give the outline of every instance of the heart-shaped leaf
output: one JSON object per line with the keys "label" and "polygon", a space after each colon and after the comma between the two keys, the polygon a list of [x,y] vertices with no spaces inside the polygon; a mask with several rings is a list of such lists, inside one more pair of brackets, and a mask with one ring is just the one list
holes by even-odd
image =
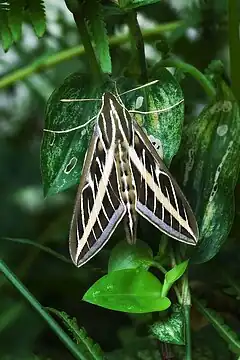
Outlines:
{"label": "heart-shaped leaf", "polygon": [[112,251],[109,260],[108,268],[108,272],[110,272],[125,269],[132,269],[141,268],[147,270],[151,264],[151,262],[153,259],[153,254],[151,248],[144,242],[139,239],[135,245],[129,245],[126,241],[122,241],[117,244]]}
{"label": "heart-shaped leaf", "polygon": [[126,269],[128,270],[121,270],[112,272],[99,279],[84,295],[83,300],[108,309],[132,313],[146,313],[156,311],[162,311],[168,308],[172,302],[167,298],[161,298],[162,285],[158,279],[154,275],[149,272],[142,270]]}

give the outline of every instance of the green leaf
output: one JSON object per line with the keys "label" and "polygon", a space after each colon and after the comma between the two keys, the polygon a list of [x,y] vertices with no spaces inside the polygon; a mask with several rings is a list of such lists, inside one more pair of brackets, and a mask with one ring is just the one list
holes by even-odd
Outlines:
{"label": "green leaf", "polygon": [[184,164],[183,168],[179,170],[185,190],[184,191],[188,198],[197,217],[200,233],[200,239],[199,244],[193,251],[193,256],[191,260],[196,263],[201,263],[209,260],[217,254],[226,239],[231,228],[234,215],[234,190],[239,172],[240,156],[240,113],[239,106],[232,93],[229,87],[222,81],[219,85],[220,88],[217,99],[214,103],[206,107],[197,119],[187,126],[182,142],[181,153],[177,160],[179,164]]}
{"label": "green leaf", "polygon": [[159,0],[118,0],[119,5],[121,9],[128,10],[129,10],[143,6],[148,5],[159,2]]}
{"label": "green leaf", "polygon": [[168,308],[172,302],[167,298],[161,298],[162,285],[158,279],[148,271],[128,269],[126,270],[121,270],[112,272],[99,279],[84,295],[83,300],[88,302],[108,309],[132,313],[144,313],[156,311],[162,311]]}
{"label": "green leaf", "polygon": [[[85,154],[92,134],[95,121],[93,121],[86,126],[76,131],[60,134],[56,134],[44,132],[41,150],[41,168],[45,195],[51,195],[64,190],[78,183],[80,177]],[[49,99],[46,109],[46,113],[45,128],[55,130],[67,130],[85,123],[100,111],[101,101],[72,102],[66,103],[60,101],[62,98],[71,99],[94,98],[101,99],[102,93],[112,88],[107,82],[101,86],[97,86],[91,79],[88,74],[71,74],[59,88],[55,90]]]}
{"label": "green leaf", "polygon": [[8,50],[13,43],[13,38],[10,30],[8,26],[8,15],[9,9],[7,6],[3,6],[3,4],[0,4],[0,32],[2,44],[2,46],[5,52]]}
{"label": "green leaf", "polygon": [[224,323],[224,319],[217,313],[213,310],[206,307],[204,302],[199,300],[194,296],[192,296],[193,303],[199,311],[200,312],[205,316],[215,329],[218,333],[227,343],[232,351],[240,355],[240,340],[237,335],[229,326]]}
{"label": "green leaf", "polygon": [[165,274],[164,282],[162,292],[162,296],[166,296],[167,294],[174,282],[176,282],[184,273],[185,272],[188,265],[188,260],[185,261],[177,265],[172,269]]}
{"label": "green leaf", "polygon": [[44,4],[43,0],[36,0],[32,1],[28,0],[9,0],[7,3],[7,1],[2,4],[0,2],[0,33],[2,41],[2,45],[5,51],[7,51],[13,43],[18,41],[20,39],[22,31],[22,24],[26,14],[28,15],[29,19],[32,23],[37,36],[42,36],[45,31],[46,27],[46,22],[45,15]]}
{"label": "green leaf", "polygon": [[[148,87],[143,88],[122,96],[123,102],[128,109],[135,109],[137,105],[142,105],[136,109],[143,111],[163,110],[163,112],[143,116],[138,114],[134,116],[140,126],[142,126],[152,142],[155,141],[157,150],[167,166],[170,164],[173,157],[178,151],[181,140],[182,128],[184,117],[184,110],[183,93],[177,81],[169,71],[165,69],[159,69],[153,80],[159,80],[158,82]],[[120,79],[118,83],[118,89],[120,86]],[[137,101],[143,98],[143,102]],[[121,91],[125,91],[122,88]]]}
{"label": "green leaf", "polygon": [[126,269],[133,269],[140,268],[144,270],[148,269],[153,259],[153,254],[151,248],[144,242],[138,239],[136,244],[130,246],[126,241],[122,241],[117,244],[113,249],[110,256],[108,266],[108,272]]}
{"label": "green leaf", "polygon": [[22,31],[23,13],[25,4],[25,0],[11,0],[9,1],[10,5],[10,9],[8,13],[8,19],[9,27],[11,31],[13,38],[15,42],[19,40],[21,36]]}
{"label": "green leaf", "polygon": [[177,305],[173,305],[172,308],[172,312],[171,316],[167,319],[162,321],[158,321],[154,323],[154,324],[150,326],[150,332],[154,337],[163,342],[168,343],[179,345],[184,345],[185,343],[184,335],[185,323],[183,311],[181,306]]}
{"label": "green leaf", "polygon": [[35,32],[38,37],[42,37],[45,32],[46,28],[46,22],[45,9],[44,2],[43,0],[39,0],[35,1],[27,0],[28,4],[29,18],[31,22]]}
{"label": "green leaf", "polygon": [[147,133],[150,137],[151,141],[156,141],[160,148],[162,148],[163,158],[166,165],[169,166],[173,157],[178,151],[180,145],[182,132],[182,127],[184,119],[184,110],[183,93],[178,83],[169,71],[165,69],[161,69],[155,77],[160,80],[156,85],[149,88],[148,95],[148,111],[159,109],[166,110],[158,114],[147,115],[144,123],[144,127]]}
{"label": "green leaf", "polygon": [[111,58],[109,50],[108,35],[107,37],[106,25],[104,19],[102,6],[99,0],[89,0],[86,3],[86,9],[85,11],[86,17],[92,38],[95,44],[95,50],[101,69],[103,73],[112,73],[112,69]]}
{"label": "green leaf", "polygon": [[106,359],[102,350],[99,345],[92,340],[88,335],[86,331],[83,327],[79,328],[76,318],[72,318],[66,313],[62,311],[59,311],[53,308],[47,308],[47,310],[53,313],[59,317],[61,319],[72,335],[74,339],[82,353],[84,353],[88,358],[90,355],[90,359],[97,360],[102,360]]}

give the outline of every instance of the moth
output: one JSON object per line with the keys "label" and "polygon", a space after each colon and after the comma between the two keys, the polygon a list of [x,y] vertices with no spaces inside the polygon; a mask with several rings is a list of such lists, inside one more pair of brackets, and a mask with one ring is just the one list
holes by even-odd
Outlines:
{"label": "moth", "polygon": [[[124,222],[126,237],[129,244],[135,244],[137,237],[137,227],[139,214],[164,233],[177,240],[192,245],[196,245],[198,238],[198,227],[193,213],[186,199],[177,183],[172,176],[146,134],[138,124],[131,113],[140,111],[128,111],[122,102],[120,96],[106,91],[102,97],[101,109],[98,114],[91,140],[85,158],[70,228],[69,243],[70,253],[73,263],[78,267],[82,266],[101,250],[113,233],[120,222]],[[169,109],[155,111],[158,112],[165,111]],[[55,131],[45,129],[45,131]]]}

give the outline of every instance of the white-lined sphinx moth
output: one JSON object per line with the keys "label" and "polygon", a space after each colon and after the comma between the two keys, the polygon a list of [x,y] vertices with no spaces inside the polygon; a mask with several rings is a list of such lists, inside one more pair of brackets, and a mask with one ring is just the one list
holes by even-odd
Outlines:
{"label": "white-lined sphinx moth", "polygon": [[[138,111],[128,111],[124,106],[119,97],[107,92],[102,95],[102,105],[98,115],[89,147],[86,153],[70,229],[69,244],[71,257],[75,265],[79,267],[91,259],[105,244],[109,239],[119,223],[123,219],[125,227],[127,240],[130,244],[136,243],[137,231],[137,216],[141,215],[166,234],[180,241],[193,245],[198,242],[198,229],[196,221],[191,209],[181,190],[169,172],[152,144],[141,128],[131,116],[131,112],[140,112]],[[167,111],[163,109],[155,112]]]}

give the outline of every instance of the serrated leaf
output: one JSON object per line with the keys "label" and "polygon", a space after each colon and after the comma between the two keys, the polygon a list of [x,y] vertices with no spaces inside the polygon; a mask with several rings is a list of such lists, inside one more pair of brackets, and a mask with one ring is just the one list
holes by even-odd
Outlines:
{"label": "serrated leaf", "polygon": [[144,242],[138,239],[136,244],[130,246],[126,241],[122,241],[117,244],[113,249],[110,256],[108,266],[108,272],[126,269],[135,269],[140,268],[146,270],[148,269],[153,259],[153,254],[151,248]]}
{"label": "serrated leaf", "polygon": [[185,328],[185,321],[183,312],[182,307],[178,305],[174,305],[172,308],[172,312],[171,316],[167,319],[162,321],[158,321],[154,323],[154,324],[150,326],[150,334],[151,334],[159,340],[163,342],[168,343],[179,345],[184,345],[185,343],[185,338],[184,334]]}
{"label": "serrated leaf", "polygon": [[177,265],[172,269],[165,274],[164,282],[162,291],[162,295],[165,296],[166,296],[171,287],[184,273],[185,272],[188,265],[188,260],[185,261]]}
{"label": "serrated leaf", "polygon": [[144,6],[159,2],[159,0],[118,0],[118,3],[121,9],[128,10],[129,10],[143,6]]}
{"label": "serrated leaf", "polygon": [[23,19],[24,18],[23,13],[25,2],[25,0],[11,0],[9,1],[10,5],[10,9],[8,13],[8,22],[14,41],[18,41],[20,39],[22,31],[22,27]]}
{"label": "serrated leaf", "polygon": [[162,311],[168,308],[172,302],[167,298],[161,298],[162,283],[151,273],[143,270],[138,270],[128,269],[126,270],[121,270],[112,272],[99,279],[84,295],[83,300],[108,309],[132,313],[146,313],[156,311]]}
{"label": "serrated leaf", "polygon": [[8,15],[9,9],[7,8],[1,8],[0,11],[0,32],[2,44],[2,47],[6,53],[13,43],[13,38],[10,30],[8,26]]}
{"label": "serrated leaf", "polygon": [[104,360],[106,359],[102,350],[99,345],[100,344],[95,343],[88,335],[86,331],[83,327],[79,328],[76,318],[71,318],[66,312],[55,310],[57,309],[51,308],[47,308],[48,310],[56,315],[61,319],[72,335],[78,345],[78,347],[85,355],[91,359],[96,360]]}
{"label": "serrated leaf", "polygon": [[185,193],[187,196],[197,217],[200,233],[200,239],[199,244],[193,251],[193,256],[191,260],[197,263],[201,263],[210,260],[220,249],[223,243],[226,239],[231,228],[234,214],[234,188],[238,177],[240,160],[239,156],[240,150],[240,115],[239,106],[231,91],[223,81],[219,85],[221,89],[215,102],[205,108],[198,118],[192,123],[188,125],[183,137],[182,143],[181,154],[177,160],[179,164],[184,164],[184,168],[180,170]]}
{"label": "serrated leaf", "polygon": [[28,4],[29,18],[31,22],[35,32],[38,37],[42,37],[45,32],[46,28],[46,22],[45,9],[44,2],[43,0],[39,0],[35,1],[28,0]]}
{"label": "serrated leaf", "polygon": [[213,310],[206,307],[205,303],[201,300],[198,299],[194,296],[192,297],[193,303],[200,312],[208,319],[211,324],[216,330],[221,337],[225,340],[233,352],[238,353],[236,354],[240,355],[240,340],[237,335],[229,326],[225,324],[224,319],[217,313]]}
{"label": "serrated leaf", "polygon": [[92,39],[95,45],[95,50],[102,72],[111,74],[112,72],[111,56],[110,55],[108,39],[102,6],[99,0],[89,0],[86,4],[86,17],[90,31]]}

